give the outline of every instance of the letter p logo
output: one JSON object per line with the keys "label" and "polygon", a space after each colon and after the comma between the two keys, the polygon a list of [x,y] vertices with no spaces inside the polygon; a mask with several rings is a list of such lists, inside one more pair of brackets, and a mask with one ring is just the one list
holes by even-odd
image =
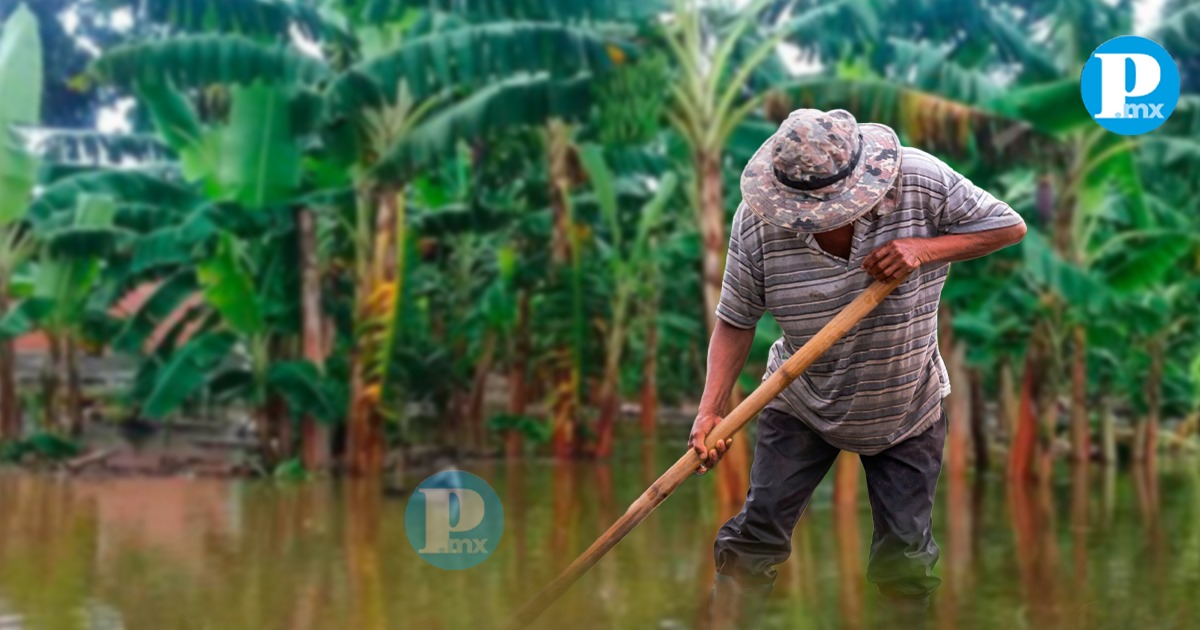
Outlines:
{"label": "letter p logo", "polygon": [[424,488],[417,491],[425,496],[425,545],[417,553],[448,553],[450,549],[450,532],[468,532],[476,528],[483,520],[485,513],[484,500],[478,492],[464,488]]}
{"label": "letter p logo", "polygon": [[[1160,85],[1161,69],[1159,63],[1152,56],[1144,54],[1108,53],[1098,53],[1093,56],[1100,59],[1102,79],[1101,86],[1101,111],[1093,117],[1098,118],[1124,118],[1126,114],[1126,97],[1140,97],[1150,95]],[[1127,62],[1131,62],[1134,73],[1134,83],[1132,89],[1127,90]]]}
{"label": "letter p logo", "polygon": [[1082,99],[1087,110],[1098,124],[1113,132],[1124,135],[1134,135],[1148,132],[1160,126],[1173,111],[1179,98],[1180,80],[1176,63],[1163,48],[1153,41],[1138,36],[1122,36],[1109,41],[1098,47],[1083,68],[1080,85]]}
{"label": "letter p logo", "polygon": [[467,569],[484,561],[497,548],[503,532],[504,510],[497,493],[481,477],[459,470],[447,470],[431,476],[420,483],[410,498],[405,511],[405,530],[411,546],[419,557],[437,567],[452,570]]}

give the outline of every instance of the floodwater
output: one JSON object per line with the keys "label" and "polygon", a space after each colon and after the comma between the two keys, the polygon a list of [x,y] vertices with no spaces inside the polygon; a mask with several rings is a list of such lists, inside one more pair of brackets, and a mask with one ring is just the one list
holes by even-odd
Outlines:
{"label": "floodwater", "polygon": [[[511,466],[500,462],[463,466],[490,481],[505,504],[506,530],[494,555],[473,570],[445,571],[422,562],[410,546],[404,532],[405,497],[391,498],[373,485],[163,479],[73,480],[13,473],[0,474],[0,629],[380,629],[391,628],[492,629],[592,541],[679,453],[674,442],[651,452],[634,444],[611,464],[530,461]],[[1051,485],[1009,486],[998,479],[942,481],[935,528],[943,552],[938,571],[945,582],[934,607],[937,628],[1197,628],[1200,618],[1200,461],[1166,459],[1157,477],[1093,466],[1083,475],[1063,466]],[[693,478],[546,613],[539,628],[696,628],[711,577],[711,538],[732,507],[718,505],[712,477]],[[794,556],[783,566],[766,625],[781,628],[872,628],[874,592],[862,579],[870,535],[870,517],[860,485],[859,504],[836,510],[827,478],[795,533]]]}

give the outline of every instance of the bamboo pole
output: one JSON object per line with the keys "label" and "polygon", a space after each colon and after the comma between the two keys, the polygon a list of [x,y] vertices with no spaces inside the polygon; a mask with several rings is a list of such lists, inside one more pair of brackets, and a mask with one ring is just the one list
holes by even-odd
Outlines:
{"label": "bamboo pole", "polygon": [[[729,438],[742,428],[837,341],[885,299],[905,278],[886,282],[876,281],[831,320],[720,422],[706,437],[706,447],[711,450],[717,441]],[[701,462],[693,449],[689,450],[647,489],[610,528],[552,582],[514,613],[504,627],[511,629],[524,628],[535,620],[589,569],[642,521],[677,488],[696,471]]]}

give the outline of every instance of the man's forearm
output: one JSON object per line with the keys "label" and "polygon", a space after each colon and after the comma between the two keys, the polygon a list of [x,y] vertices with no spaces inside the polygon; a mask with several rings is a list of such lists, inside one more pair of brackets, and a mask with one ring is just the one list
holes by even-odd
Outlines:
{"label": "man's forearm", "polygon": [[865,257],[861,267],[877,280],[886,281],[898,279],[926,264],[941,262],[957,262],[981,257],[1020,241],[1026,233],[1026,226],[1022,223],[1014,226],[972,233],[943,235],[925,238],[902,238],[891,241],[876,249]]}
{"label": "man's forearm", "polygon": [[705,385],[699,408],[701,414],[709,413],[724,417],[726,411],[730,392],[748,357],[754,339],[755,329],[740,329],[723,321],[718,320],[710,341]]}
{"label": "man's forearm", "polygon": [[981,257],[1021,241],[1027,231],[1023,223],[1019,225],[973,233],[959,234],[948,234],[921,240],[923,251],[921,258],[923,263],[946,262],[958,262]]}

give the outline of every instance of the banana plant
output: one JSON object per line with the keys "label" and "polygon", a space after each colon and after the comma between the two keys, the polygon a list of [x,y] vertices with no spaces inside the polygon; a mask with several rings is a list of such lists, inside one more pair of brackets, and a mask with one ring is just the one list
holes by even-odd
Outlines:
{"label": "banana plant", "polygon": [[674,194],[678,181],[674,173],[669,173],[657,182],[651,197],[638,211],[633,238],[627,243],[623,235],[625,228],[618,198],[618,181],[606,162],[602,149],[596,145],[585,145],[580,152],[580,159],[588,173],[608,238],[605,245],[611,291],[611,314],[605,324],[604,365],[600,395],[600,415],[597,425],[596,456],[611,457],[613,448],[615,424],[619,413],[620,389],[620,370],[629,335],[629,328],[634,298],[641,292],[641,285],[654,276],[655,254],[651,246],[651,235],[661,226],[664,210]]}
{"label": "banana plant", "polygon": [[285,442],[288,432],[279,426],[280,401],[286,404],[292,418],[308,413],[329,424],[338,421],[345,410],[338,402],[342,396],[337,385],[323,378],[316,365],[304,360],[280,360],[277,348],[295,331],[295,309],[280,309],[272,292],[294,284],[285,258],[270,253],[271,245],[252,247],[225,233],[218,240],[214,252],[195,267],[204,307],[219,317],[205,319],[213,324],[202,325],[164,361],[156,363],[146,378],[147,393],[141,413],[150,418],[161,418],[179,410],[184,404],[208,387],[222,401],[242,400],[251,406],[264,462],[271,464],[280,462],[289,451]]}
{"label": "banana plant", "polygon": [[[10,284],[14,273],[34,250],[28,229],[21,220],[32,197],[37,175],[37,164],[15,134],[14,125],[35,125],[40,119],[42,75],[42,46],[39,36],[37,18],[22,4],[11,15],[0,34],[0,82],[7,86],[4,98],[0,100],[0,318],[8,314],[10,303]],[[0,339],[0,441],[13,440],[20,438],[20,423],[15,380],[15,356],[12,338]]]}
{"label": "banana plant", "polygon": [[43,404],[46,428],[59,434],[77,436],[82,429],[82,397],[77,361],[80,347],[87,337],[86,332],[91,322],[103,316],[90,308],[92,294],[98,283],[102,260],[115,249],[126,234],[114,228],[116,207],[111,198],[95,195],[81,195],[65,226],[42,232],[36,259],[33,263],[33,293],[5,317],[0,327],[8,338],[37,330],[46,335],[50,344],[49,359],[42,372]]}
{"label": "banana plant", "polygon": [[[483,137],[498,129],[539,123],[551,115],[571,119],[586,115],[589,95],[588,76],[611,67],[629,54],[621,40],[550,14],[480,22],[448,19],[434,8],[392,5],[400,10],[364,19],[365,7],[351,2],[330,2],[315,12],[263,2],[247,2],[220,17],[221,0],[154,0],[139,4],[148,18],[157,18],[182,35],[167,40],[143,42],[113,50],[100,58],[91,72],[98,81],[134,92],[148,109],[161,137],[179,154],[183,174],[213,201],[259,211],[305,199],[343,195],[356,200],[345,224],[354,253],[355,307],[347,338],[354,340],[351,362],[350,443],[352,470],[376,471],[382,463],[384,409],[395,402],[382,398],[394,385],[391,366],[396,344],[395,316],[402,294],[406,212],[406,180],[418,168],[451,154],[461,139]],[[296,25],[329,53],[320,58],[305,54],[264,26],[278,22]],[[196,34],[199,16],[209,16],[203,23],[221,32]],[[438,17],[438,24],[419,18]]]}

